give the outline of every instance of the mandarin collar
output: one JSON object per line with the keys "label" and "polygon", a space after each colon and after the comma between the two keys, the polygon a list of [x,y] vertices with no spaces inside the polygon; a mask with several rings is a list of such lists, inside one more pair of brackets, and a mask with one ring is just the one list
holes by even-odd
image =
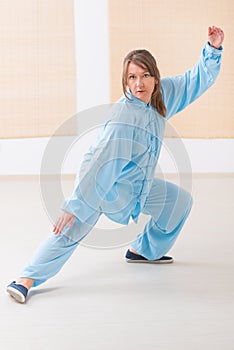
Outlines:
{"label": "mandarin collar", "polygon": [[131,101],[132,102],[142,106],[146,108],[148,108],[152,106],[150,101],[148,104],[139,99],[133,95],[130,89],[127,90],[127,95],[128,97]]}

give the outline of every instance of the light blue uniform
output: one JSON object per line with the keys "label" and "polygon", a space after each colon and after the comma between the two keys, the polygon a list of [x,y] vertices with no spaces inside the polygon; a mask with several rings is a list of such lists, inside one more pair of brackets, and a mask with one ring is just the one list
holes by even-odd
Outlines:
{"label": "light blue uniform", "polygon": [[135,97],[128,91],[129,99],[124,96],[110,109],[107,120],[99,134],[96,141],[84,155],[72,196],[65,201],[62,209],[75,215],[76,219],[71,228],[65,227],[62,233],[56,236],[52,234],[39,248],[26,268],[21,272],[20,276],[35,279],[34,286],[41,284],[58,272],[71,255],[79,243],[94,226],[102,213],[115,222],[127,225],[131,217],[136,223],[140,213],[149,214],[151,218],[131,246],[138,252],[148,259],[158,259],[167,253],[174,243],[191,209],[192,203],[191,195],[186,191],[173,184],[154,177],[156,167],[163,139],[166,121],[195,100],[213,84],[220,70],[222,48],[216,49],[205,43],[199,62],[191,69],[182,75],[161,79],[161,90],[167,113],[164,119],[150,104],[146,104]]}

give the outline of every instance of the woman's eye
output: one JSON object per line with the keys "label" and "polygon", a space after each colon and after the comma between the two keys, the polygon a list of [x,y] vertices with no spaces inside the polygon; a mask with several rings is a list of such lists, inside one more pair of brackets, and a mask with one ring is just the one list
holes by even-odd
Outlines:
{"label": "woman's eye", "polygon": [[129,78],[130,80],[131,78],[131,80],[135,78],[135,76],[134,75],[130,75]]}
{"label": "woman's eye", "polygon": [[150,77],[150,74],[149,73],[145,73],[144,76],[146,78]]}

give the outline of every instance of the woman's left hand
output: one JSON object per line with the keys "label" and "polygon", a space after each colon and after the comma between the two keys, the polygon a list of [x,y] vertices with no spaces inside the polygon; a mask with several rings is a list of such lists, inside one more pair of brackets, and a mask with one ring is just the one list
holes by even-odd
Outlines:
{"label": "woman's left hand", "polygon": [[222,43],[224,39],[224,33],[222,29],[214,26],[208,28],[208,39],[210,43],[210,45],[217,49],[219,49],[222,44]]}
{"label": "woman's left hand", "polygon": [[55,235],[60,234],[66,225],[68,225],[70,227],[72,226],[75,220],[75,216],[67,212],[63,212],[59,217],[56,222],[54,226],[53,231]]}

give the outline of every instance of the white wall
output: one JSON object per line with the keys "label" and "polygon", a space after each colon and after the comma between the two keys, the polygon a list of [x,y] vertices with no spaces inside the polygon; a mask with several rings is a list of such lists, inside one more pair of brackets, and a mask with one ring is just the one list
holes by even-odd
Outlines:
{"label": "white wall", "polygon": [[[109,81],[110,77],[109,70],[108,35],[108,0],[87,0],[83,1],[79,0],[74,0],[75,10],[76,49],[77,69],[77,110],[78,112],[97,105],[107,104],[110,100],[109,91]],[[39,174],[42,158],[49,140],[48,138],[40,138],[32,139],[16,139],[0,140],[0,175],[29,174]],[[234,146],[234,139],[184,139],[183,141],[189,155],[193,172],[200,172],[204,173],[215,172],[234,172],[234,158],[233,154]],[[72,161],[71,153],[76,152],[76,160],[80,157],[87,144],[92,142],[94,135],[90,133],[85,140],[76,142],[64,162],[63,173],[70,174],[75,172],[77,168],[77,164]],[[163,148],[159,163],[164,172],[172,173],[176,171],[173,162],[164,148]],[[65,138],[60,138],[62,143]]]}
{"label": "white wall", "polygon": [[[234,173],[234,140],[232,139],[183,139],[184,146],[188,153],[190,159],[193,173],[223,173]],[[41,161],[47,145],[49,138],[38,138],[36,139],[26,139],[0,140],[0,175],[29,174],[40,174]],[[85,140],[83,138],[75,143],[66,155],[62,165],[62,173],[67,174],[74,174],[77,170],[80,158],[82,154],[93,140],[94,134],[88,134]],[[159,164],[160,168],[166,173],[172,173],[177,172],[174,162],[165,148],[162,148]],[[62,143],[64,138],[57,138],[58,143]],[[175,139],[171,139],[170,142],[175,142]]]}
{"label": "white wall", "polygon": [[110,100],[110,93],[109,78],[110,80],[109,67],[108,30],[108,0],[74,0],[75,11],[76,50],[77,72],[77,110],[78,112],[97,105],[108,104]]}

